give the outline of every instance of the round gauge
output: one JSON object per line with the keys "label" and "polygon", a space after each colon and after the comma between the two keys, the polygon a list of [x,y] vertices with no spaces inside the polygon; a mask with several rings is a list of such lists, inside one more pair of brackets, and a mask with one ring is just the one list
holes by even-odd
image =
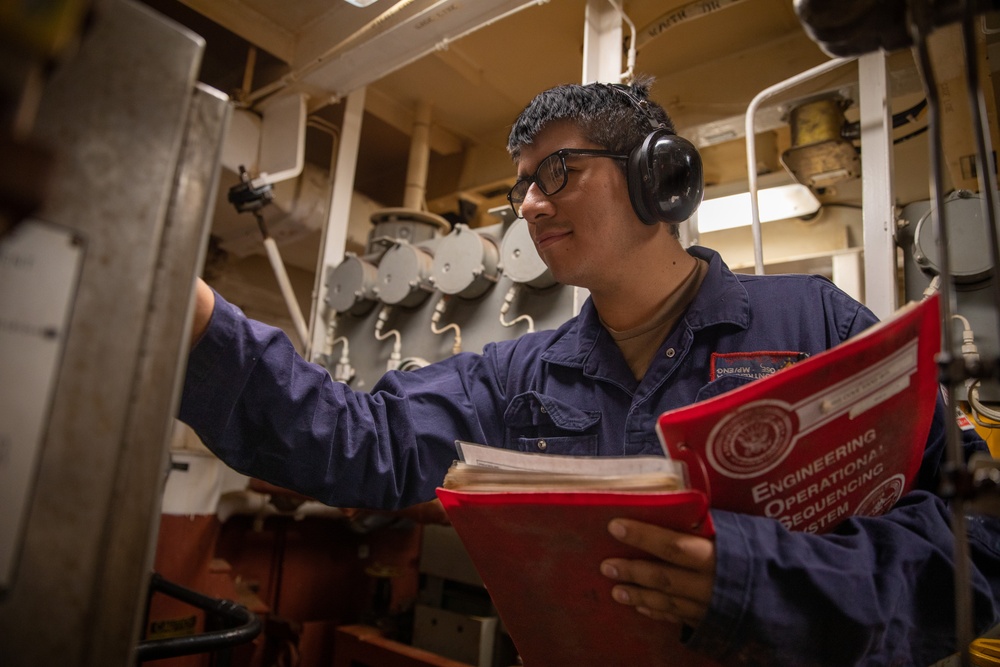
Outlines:
{"label": "round gauge", "polygon": [[499,252],[495,242],[491,237],[477,233],[464,224],[457,224],[452,232],[445,236],[436,246],[431,277],[435,288],[445,294],[456,295],[465,298],[475,298],[485,293],[490,286],[496,282],[498,275]]}
{"label": "round gauge", "polygon": [[371,263],[349,253],[342,262],[329,272],[325,300],[328,307],[339,313],[363,314],[371,310],[375,303],[375,289],[377,277],[377,268]]}
{"label": "round gauge", "polygon": [[405,242],[399,242],[387,250],[378,265],[377,280],[377,297],[386,304],[410,307],[418,305],[424,301],[432,289],[429,278],[433,259],[428,251]]}
{"label": "round gauge", "polygon": [[503,236],[500,253],[504,275],[509,277],[515,282],[538,288],[542,288],[554,285],[556,281],[538,254],[529,233],[527,223],[524,219],[519,219],[512,223]]}
{"label": "round gauge", "polygon": [[[986,280],[992,274],[992,262],[990,252],[990,244],[983,221],[983,200],[979,195],[966,191],[957,191],[944,201],[944,221],[947,226],[949,247],[950,271],[954,280],[959,283],[969,284]],[[922,269],[934,274],[940,273],[940,249],[937,240],[938,231],[932,217],[933,207],[920,218],[914,231],[914,259]]]}

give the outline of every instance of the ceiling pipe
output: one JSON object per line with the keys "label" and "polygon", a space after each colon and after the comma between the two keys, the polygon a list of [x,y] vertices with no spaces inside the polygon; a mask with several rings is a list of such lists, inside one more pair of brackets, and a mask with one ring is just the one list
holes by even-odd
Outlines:
{"label": "ceiling pipe", "polygon": [[294,83],[318,68],[338,54],[344,51],[350,46],[358,43],[366,37],[377,35],[386,23],[416,0],[401,0],[357,31],[324,52],[304,65],[286,74],[277,80],[253,92],[248,96],[246,101],[249,105],[262,98],[273,94]]}
{"label": "ceiling pipe", "polygon": [[425,210],[426,184],[429,166],[430,146],[430,131],[432,111],[432,104],[423,100],[418,103],[413,126],[404,194],[403,207],[408,209]]}

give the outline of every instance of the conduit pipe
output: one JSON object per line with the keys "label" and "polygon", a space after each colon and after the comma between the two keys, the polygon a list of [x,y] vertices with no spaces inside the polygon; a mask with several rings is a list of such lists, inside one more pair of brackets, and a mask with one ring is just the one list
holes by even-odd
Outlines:
{"label": "conduit pipe", "polygon": [[426,183],[428,173],[430,149],[430,133],[432,109],[432,104],[422,99],[417,106],[412,132],[403,202],[403,207],[415,210],[425,210]]}
{"label": "conduit pipe", "polygon": [[287,305],[295,330],[304,351],[309,343],[308,328],[276,243],[270,235],[266,235],[263,241],[270,264],[274,273],[284,300]]}

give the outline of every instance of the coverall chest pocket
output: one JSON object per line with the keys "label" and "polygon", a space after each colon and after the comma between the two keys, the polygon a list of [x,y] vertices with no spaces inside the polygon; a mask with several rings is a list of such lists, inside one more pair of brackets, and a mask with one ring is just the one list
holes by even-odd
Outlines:
{"label": "coverall chest pocket", "polygon": [[504,415],[508,446],[519,451],[568,455],[597,455],[601,416],[599,412],[582,410],[568,403],[533,391],[514,396]]}

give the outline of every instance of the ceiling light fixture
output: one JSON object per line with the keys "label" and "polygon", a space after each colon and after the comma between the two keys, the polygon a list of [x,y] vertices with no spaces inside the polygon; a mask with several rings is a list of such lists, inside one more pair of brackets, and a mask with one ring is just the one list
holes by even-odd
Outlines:
{"label": "ceiling light fixture", "polygon": [[373,4],[378,0],[344,0],[349,4],[353,5],[357,7],[366,7]]}
{"label": "ceiling light fixture", "polygon": [[[821,208],[821,203],[807,186],[797,183],[789,183],[782,173],[782,183],[763,184],[757,193],[759,213],[761,223],[784,219],[805,217],[815,213]],[[752,225],[752,215],[750,193],[727,191],[714,188],[706,188],[705,198],[697,212],[697,225],[699,233],[704,233]]]}

